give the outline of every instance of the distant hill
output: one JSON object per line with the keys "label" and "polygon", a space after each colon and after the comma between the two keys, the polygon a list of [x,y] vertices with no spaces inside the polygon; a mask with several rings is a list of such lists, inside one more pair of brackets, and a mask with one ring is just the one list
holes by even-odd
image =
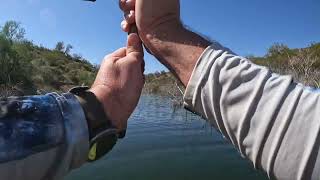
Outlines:
{"label": "distant hill", "polygon": [[73,46],[69,45],[65,46],[63,42],[58,42],[55,49],[50,49],[33,44],[31,41],[24,39],[24,31],[17,22],[9,21],[2,28],[0,32],[0,95],[4,96],[9,95],[41,94],[52,91],[65,91],[72,86],[83,85],[91,85],[97,72],[98,67],[89,63],[89,61],[76,54],[72,55],[69,53]]}
{"label": "distant hill", "polygon": [[172,73],[163,71],[161,72],[157,72],[145,75],[146,79],[145,86],[143,90],[144,95],[145,94],[155,94],[169,96],[177,100],[182,98],[184,92],[184,88],[180,81],[177,80]]}
{"label": "distant hill", "polygon": [[291,49],[285,45],[281,44],[276,44],[269,48],[268,53],[263,57],[256,57],[252,56],[247,58],[252,60],[254,63],[268,67],[275,72],[281,74],[292,75],[296,81],[307,85],[316,87],[320,87],[320,43],[314,43],[309,46],[305,48]]}
{"label": "distant hill", "polygon": [[[90,86],[93,82],[99,67],[92,64],[87,60],[76,54],[70,54],[72,47],[71,45],[66,45],[62,42],[58,42],[53,50],[35,44],[24,38],[25,31],[16,21],[8,21],[0,30],[0,97],[12,95],[20,95],[41,94],[53,91],[64,92],[74,86],[85,85]],[[265,56],[261,57],[250,56],[249,59],[258,64],[269,67],[274,71],[281,74],[291,74],[298,81],[313,86],[320,87],[320,43],[313,43],[309,47],[298,49],[291,49],[282,44],[276,44],[269,48],[268,52]],[[148,94],[158,94],[170,96],[177,100],[181,99],[184,89],[180,82],[170,73],[163,71],[146,75],[146,84],[143,93]]]}
{"label": "distant hill", "polygon": [[[297,49],[289,49],[286,45],[280,44],[275,44],[268,49],[268,53],[262,57],[249,56],[248,59],[249,59],[256,64],[269,67],[273,71],[280,74],[292,75],[296,81],[307,85],[316,87],[320,87],[320,43],[312,43],[309,47]],[[148,74],[146,77],[145,93],[170,95],[174,93],[176,97],[181,94],[179,89],[177,89],[178,85],[182,89],[181,85],[171,73],[163,72],[155,72],[157,73]]]}

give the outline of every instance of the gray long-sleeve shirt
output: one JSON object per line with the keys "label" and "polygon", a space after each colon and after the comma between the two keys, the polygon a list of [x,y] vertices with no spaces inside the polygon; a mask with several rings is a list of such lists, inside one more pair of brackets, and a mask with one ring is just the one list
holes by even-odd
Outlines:
{"label": "gray long-sleeve shirt", "polygon": [[232,52],[218,44],[213,44],[205,50],[198,61],[186,90],[184,99],[186,108],[200,115],[206,119],[222,133],[239,151],[244,156],[251,160],[256,168],[262,169],[268,173],[269,177],[283,180],[306,179],[320,179],[320,158],[318,154],[320,142],[319,136],[320,122],[320,93],[311,88],[303,86],[294,82],[291,76],[281,76],[272,72],[268,69],[264,67],[256,65],[244,58],[236,55]]}

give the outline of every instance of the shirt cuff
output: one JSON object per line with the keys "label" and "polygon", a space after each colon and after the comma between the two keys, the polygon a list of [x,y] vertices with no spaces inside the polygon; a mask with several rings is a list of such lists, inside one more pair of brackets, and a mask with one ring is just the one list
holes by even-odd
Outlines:
{"label": "shirt cuff", "polygon": [[201,55],[196,64],[195,68],[194,68],[190,79],[185,92],[184,97],[184,107],[188,110],[194,113],[196,113],[195,107],[196,103],[197,97],[200,97],[200,92],[202,92],[197,89],[201,88],[201,83],[202,85],[204,80],[208,79],[209,74],[210,72],[209,68],[211,68],[216,59],[221,56],[222,53],[227,52],[228,52],[235,55],[236,54],[229,49],[224,47],[220,44],[217,42],[215,42],[208,47],[207,47]]}
{"label": "shirt cuff", "polygon": [[191,76],[185,91],[184,98],[184,107],[188,110],[192,112],[195,112],[194,105],[195,107],[195,102],[197,95],[198,94],[194,94],[198,91],[195,89],[199,88],[200,85],[199,84],[205,71],[205,67],[207,67],[208,62],[209,64],[211,54],[213,53],[215,48],[214,44],[206,48],[198,60],[194,68]]}
{"label": "shirt cuff", "polygon": [[74,169],[79,167],[87,161],[89,150],[89,132],[87,122],[82,108],[79,102],[73,94],[67,93],[60,95],[54,93],[50,95],[53,95],[56,99],[60,106],[65,125],[65,131],[66,135],[65,135],[67,146],[66,155],[67,159],[65,160],[70,162],[70,169]]}

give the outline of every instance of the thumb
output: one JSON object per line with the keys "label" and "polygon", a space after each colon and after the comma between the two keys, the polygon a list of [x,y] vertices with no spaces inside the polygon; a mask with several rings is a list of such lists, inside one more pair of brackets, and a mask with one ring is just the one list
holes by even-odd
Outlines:
{"label": "thumb", "polygon": [[143,55],[143,51],[142,42],[139,36],[135,33],[132,33],[128,35],[127,46],[127,55],[131,53],[142,53]]}

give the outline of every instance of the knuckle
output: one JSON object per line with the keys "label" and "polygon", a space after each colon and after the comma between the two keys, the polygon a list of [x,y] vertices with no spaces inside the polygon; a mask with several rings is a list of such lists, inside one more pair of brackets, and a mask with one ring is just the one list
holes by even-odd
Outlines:
{"label": "knuckle", "polygon": [[111,56],[113,55],[106,55],[103,59],[102,64],[111,63],[109,62],[114,63],[117,59],[118,58]]}
{"label": "knuckle", "polygon": [[129,54],[138,59],[143,59],[143,53],[135,51],[133,52],[132,52]]}
{"label": "knuckle", "polygon": [[124,11],[125,9],[125,1],[121,0],[119,0],[119,5],[120,9]]}
{"label": "knuckle", "polygon": [[142,57],[141,53],[135,52],[131,53],[130,52],[129,56],[132,60],[133,62],[141,64],[143,60],[143,55]]}
{"label": "knuckle", "polygon": [[110,54],[106,55],[105,56],[103,59],[103,61],[105,61],[110,58]]}
{"label": "knuckle", "polygon": [[112,57],[110,55],[106,55],[103,59],[102,63],[106,63],[108,61],[110,61],[108,60]]}
{"label": "knuckle", "polygon": [[121,10],[125,12],[131,10],[133,8],[132,5],[131,1],[121,0],[119,0],[119,6]]}

